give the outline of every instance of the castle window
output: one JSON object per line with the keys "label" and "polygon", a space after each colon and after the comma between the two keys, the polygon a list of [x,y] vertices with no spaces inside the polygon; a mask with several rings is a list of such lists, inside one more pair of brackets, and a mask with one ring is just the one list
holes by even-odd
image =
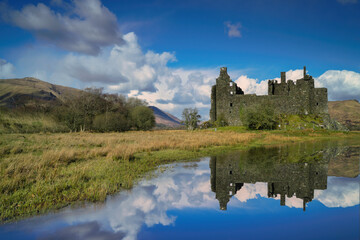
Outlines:
{"label": "castle window", "polygon": [[230,91],[230,95],[233,95],[233,91]]}
{"label": "castle window", "polygon": [[232,175],[232,171],[230,171],[229,174]]}
{"label": "castle window", "polygon": [[231,82],[229,84],[231,88],[233,86],[233,82]]}
{"label": "castle window", "polygon": [[234,106],[232,105],[234,104],[230,103],[230,107]]}
{"label": "castle window", "polygon": [[318,103],[315,104],[318,105]]}
{"label": "castle window", "polygon": [[231,113],[231,110],[228,112]]}

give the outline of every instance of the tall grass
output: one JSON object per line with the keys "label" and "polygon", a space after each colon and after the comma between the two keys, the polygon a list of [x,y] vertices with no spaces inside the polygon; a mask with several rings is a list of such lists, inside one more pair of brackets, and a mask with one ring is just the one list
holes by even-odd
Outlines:
{"label": "tall grass", "polygon": [[68,132],[69,128],[66,125],[55,120],[51,115],[43,113],[37,112],[33,113],[17,112],[13,112],[1,110],[0,113],[0,134],[9,133],[27,133],[50,132]]}

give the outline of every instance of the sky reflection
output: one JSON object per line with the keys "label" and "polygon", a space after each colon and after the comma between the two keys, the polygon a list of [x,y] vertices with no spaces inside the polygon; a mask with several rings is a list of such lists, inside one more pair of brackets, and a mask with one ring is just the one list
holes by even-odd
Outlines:
{"label": "sky reflection", "polygon": [[[0,235],[8,239],[21,239],[25,237],[31,239],[66,239],[70,238],[83,239],[137,239],[141,230],[165,226],[175,228],[177,224],[177,218],[182,215],[181,210],[195,216],[193,212],[201,211],[206,215],[226,216],[226,214],[232,214],[232,209],[252,209],[256,211],[264,211],[279,206],[280,196],[268,200],[268,184],[264,182],[245,183],[228,202],[229,209],[225,213],[219,209],[219,202],[211,188],[211,170],[209,166],[209,158],[204,158],[195,164],[184,163],[171,166],[157,177],[150,180],[144,180],[130,191],[124,191],[114,196],[108,197],[104,205],[90,205],[84,208],[74,210],[69,208],[58,213],[26,220],[16,223],[0,226]],[[359,205],[359,176],[355,178],[327,177],[327,190],[315,190],[314,199],[309,205],[310,211],[319,207],[318,202],[329,208],[346,208]],[[295,196],[286,198],[286,205],[290,211],[290,208],[303,208],[303,201]],[[281,206],[282,212],[285,207]]]}

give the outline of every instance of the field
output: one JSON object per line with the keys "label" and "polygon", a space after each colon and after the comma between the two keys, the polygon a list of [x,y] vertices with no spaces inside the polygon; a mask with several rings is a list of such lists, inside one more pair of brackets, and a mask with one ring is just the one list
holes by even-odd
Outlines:
{"label": "field", "polygon": [[142,131],[119,133],[41,133],[33,134],[0,134],[0,170],[2,178],[0,185],[1,194],[0,201],[0,214],[1,221],[9,221],[61,208],[70,204],[104,201],[107,195],[115,193],[122,189],[129,189],[142,177],[150,171],[156,169],[159,165],[175,161],[182,161],[217,154],[221,152],[237,149],[244,149],[254,146],[284,144],[295,142],[333,138],[359,138],[360,134],[356,132],[339,132],[306,130],[300,131],[258,131],[250,132],[240,128],[230,127],[216,129],[193,131],[180,130]]}

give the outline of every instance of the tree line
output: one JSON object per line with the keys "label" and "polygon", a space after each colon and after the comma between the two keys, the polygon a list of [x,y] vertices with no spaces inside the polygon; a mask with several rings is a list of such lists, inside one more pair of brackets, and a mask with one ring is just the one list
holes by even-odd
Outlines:
{"label": "tree line", "polygon": [[86,88],[79,96],[65,102],[60,106],[53,109],[53,114],[58,121],[65,123],[68,128],[72,131],[95,131],[99,132],[120,131],[118,132],[125,131],[132,129],[141,130],[151,130],[155,125],[155,117],[153,111],[147,107],[146,101],[131,97],[127,98],[124,95],[104,93],[102,88]]}

